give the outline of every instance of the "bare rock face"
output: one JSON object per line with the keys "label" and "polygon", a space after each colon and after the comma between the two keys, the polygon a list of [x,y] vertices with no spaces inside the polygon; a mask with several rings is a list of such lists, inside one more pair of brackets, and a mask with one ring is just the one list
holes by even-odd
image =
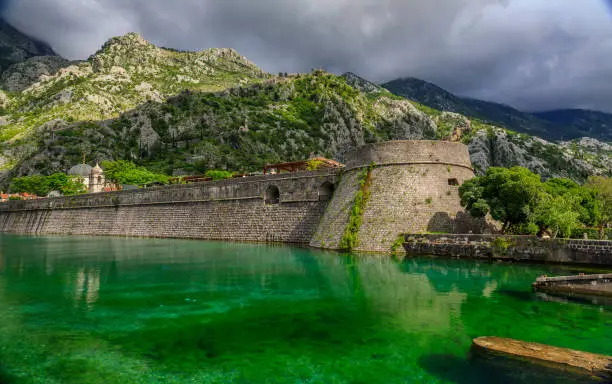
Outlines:
{"label": "bare rock face", "polygon": [[4,108],[6,107],[9,100],[8,95],[7,97],[6,93],[1,90],[0,91],[0,108]]}
{"label": "bare rock face", "polygon": [[[612,171],[612,164],[610,160],[610,154],[605,152],[600,153],[589,151],[587,147],[578,146],[576,151],[566,146],[552,143],[536,137],[511,133],[499,128],[489,128],[491,129],[478,131],[470,141],[468,145],[474,167],[477,174],[482,174],[490,167],[504,167],[521,166],[529,169],[533,172],[539,174],[546,179],[556,177],[568,178],[583,182],[589,175],[608,174]],[[596,158],[589,161],[580,158],[580,151],[587,151],[590,157]]]}
{"label": "bare rock face", "polygon": [[372,93],[385,91],[382,87],[363,78],[351,72],[347,72],[342,75],[346,82],[354,88],[366,93]]}
{"label": "bare rock face", "polygon": [[13,92],[19,92],[26,89],[35,83],[43,80],[47,77],[53,76],[62,68],[68,65],[70,61],[58,56],[38,56],[13,65],[3,72],[0,81],[0,87],[5,90]]}

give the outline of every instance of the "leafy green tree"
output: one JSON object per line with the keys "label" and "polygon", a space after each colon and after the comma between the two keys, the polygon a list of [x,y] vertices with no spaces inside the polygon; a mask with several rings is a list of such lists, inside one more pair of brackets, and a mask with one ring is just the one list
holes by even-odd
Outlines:
{"label": "leafy green tree", "polygon": [[46,196],[51,190],[49,186],[45,177],[41,175],[34,175],[30,176],[26,176],[12,179],[9,189],[12,193],[29,193],[34,194],[38,196]]}
{"label": "leafy green tree", "polygon": [[233,173],[231,172],[226,171],[222,170],[210,170],[205,172],[205,176],[210,177],[214,180],[219,180],[228,179],[233,177]]}
{"label": "leafy green tree", "polygon": [[572,208],[578,206],[579,196],[568,194],[554,196],[550,194],[544,194],[534,213],[534,220],[540,227],[550,229],[554,238],[560,235],[565,238],[569,238],[574,230],[583,226],[580,220],[580,213]]}
{"label": "leafy green tree", "polygon": [[602,201],[597,197],[597,193],[591,189],[583,187],[571,180],[562,178],[553,178],[548,180],[544,184],[545,190],[552,196],[563,196],[567,198],[567,201],[572,203],[571,209],[579,214],[580,221],[586,225],[591,226],[596,226],[601,222],[602,216]]}
{"label": "leafy green tree", "polygon": [[59,191],[65,195],[74,195],[87,193],[87,189],[83,183],[83,179],[77,176],[70,176],[63,173],[55,173],[49,176],[35,175],[16,178],[13,179],[9,188],[12,193],[30,193],[39,196],[46,196],[52,191]]}
{"label": "leafy green tree", "polygon": [[602,228],[607,225],[612,224],[612,178],[604,176],[590,176],[585,185],[586,188],[594,193],[601,206],[601,218],[600,223]]}
{"label": "leafy green tree", "polygon": [[87,187],[85,186],[83,178],[78,176],[68,176],[66,182],[58,188],[63,195],[68,196],[83,194],[87,193],[88,191]]}
{"label": "leafy green tree", "polygon": [[529,222],[537,206],[543,192],[542,182],[539,176],[522,167],[504,168],[493,167],[488,169],[486,175],[466,181],[459,189],[462,204],[474,217],[484,217],[489,212],[494,219],[503,222],[503,230],[507,231],[511,226],[521,225]]}
{"label": "leafy green tree", "polygon": [[609,218],[612,199],[612,189],[607,178],[591,178],[587,186],[582,186],[568,179],[558,178],[550,179],[543,183],[539,176],[524,168],[518,167],[508,169],[495,167],[489,169],[485,175],[466,181],[459,189],[462,205],[475,217],[483,217],[490,213],[493,218],[503,223],[503,231],[507,233],[534,234],[545,229],[551,229],[554,236],[568,237],[579,227],[596,225]]}
{"label": "leafy green tree", "polygon": [[120,160],[116,161],[103,161],[101,165],[104,170],[106,179],[116,183],[142,186],[154,182],[165,184],[169,184],[169,176],[162,174],[154,173],[143,167],[140,167],[129,161]]}

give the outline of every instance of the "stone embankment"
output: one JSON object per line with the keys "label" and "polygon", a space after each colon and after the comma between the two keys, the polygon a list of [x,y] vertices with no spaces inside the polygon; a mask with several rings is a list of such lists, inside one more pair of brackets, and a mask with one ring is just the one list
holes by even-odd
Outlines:
{"label": "stone embankment", "polygon": [[579,295],[612,296],[612,274],[596,274],[594,275],[580,275],[570,276],[548,277],[540,277],[531,285],[535,291],[572,295]]}
{"label": "stone embankment", "polygon": [[534,366],[543,371],[549,380],[551,374],[557,373],[564,378],[574,378],[576,382],[587,383],[595,382],[600,383],[610,383],[612,379],[612,357],[608,356],[562,348],[547,345],[497,337],[481,337],[473,340],[472,348],[470,352],[473,357],[478,357],[490,360],[495,364],[507,366],[519,366],[524,368],[525,363]]}
{"label": "stone embankment", "polygon": [[493,259],[513,261],[544,262],[612,266],[612,241],[561,239],[541,239],[534,236],[507,236],[470,234],[466,235],[440,234],[420,234],[418,235],[405,235],[404,248],[408,254],[425,254],[448,257],[484,259]]}

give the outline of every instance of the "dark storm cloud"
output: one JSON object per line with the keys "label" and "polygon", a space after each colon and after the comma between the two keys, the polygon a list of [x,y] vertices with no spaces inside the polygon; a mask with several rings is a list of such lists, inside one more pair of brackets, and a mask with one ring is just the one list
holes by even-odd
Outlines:
{"label": "dark storm cloud", "polygon": [[612,20],[609,7],[602,0],[294,0],[14,0],[6,15],[17,27],[51,43],[56,51],[71,58],[83,58],[94,52],[109,37],[135,30],[158,45],[191,50],[213,47],[233,47],[269,72],[308,71],[312,68],[322,67],[335,72],[352,71],[374,81],[383,81],[404,76],[413,76],[431,81],[458,94],[506,103],[527,110],[575,107],[591,108],[612,111],[612,86],[607,85],[612,76]]}

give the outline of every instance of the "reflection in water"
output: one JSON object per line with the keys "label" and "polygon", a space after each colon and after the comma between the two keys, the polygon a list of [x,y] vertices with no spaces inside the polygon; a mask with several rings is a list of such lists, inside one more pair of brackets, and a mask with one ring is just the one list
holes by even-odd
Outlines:
{"label": "reflection in water", "polygon": [[75,285],[73,289],[73,295],[76,307],[82,302],[86,304],[87,310],[91,310],[94,303],[98,300],[100,287],[100,270],[90,270],[86,271],[84,268],[80,268],[76,274]]}
{"label": "reflection in water", "polygon": [[0,236],[0,345],[4,346],[0,361],[0,382],[18,382],[21,373],[33,381],[71,383],[122,382],[250,382],[290,382],[345,383],[468,382],[475,377],[488,377],[487,369],[472,365],[465,357],[473,337],[491,335],[517,338],[603,353],[612,353],[612,315],[591,306],[537,300],[530,292],[530,283],[537,275],[557,273],[556,267],[505,265],[423,258],[395,262],[387,258],[319,252],[308,249],[208,242],[142,239],[92,238],[33,238]]}

